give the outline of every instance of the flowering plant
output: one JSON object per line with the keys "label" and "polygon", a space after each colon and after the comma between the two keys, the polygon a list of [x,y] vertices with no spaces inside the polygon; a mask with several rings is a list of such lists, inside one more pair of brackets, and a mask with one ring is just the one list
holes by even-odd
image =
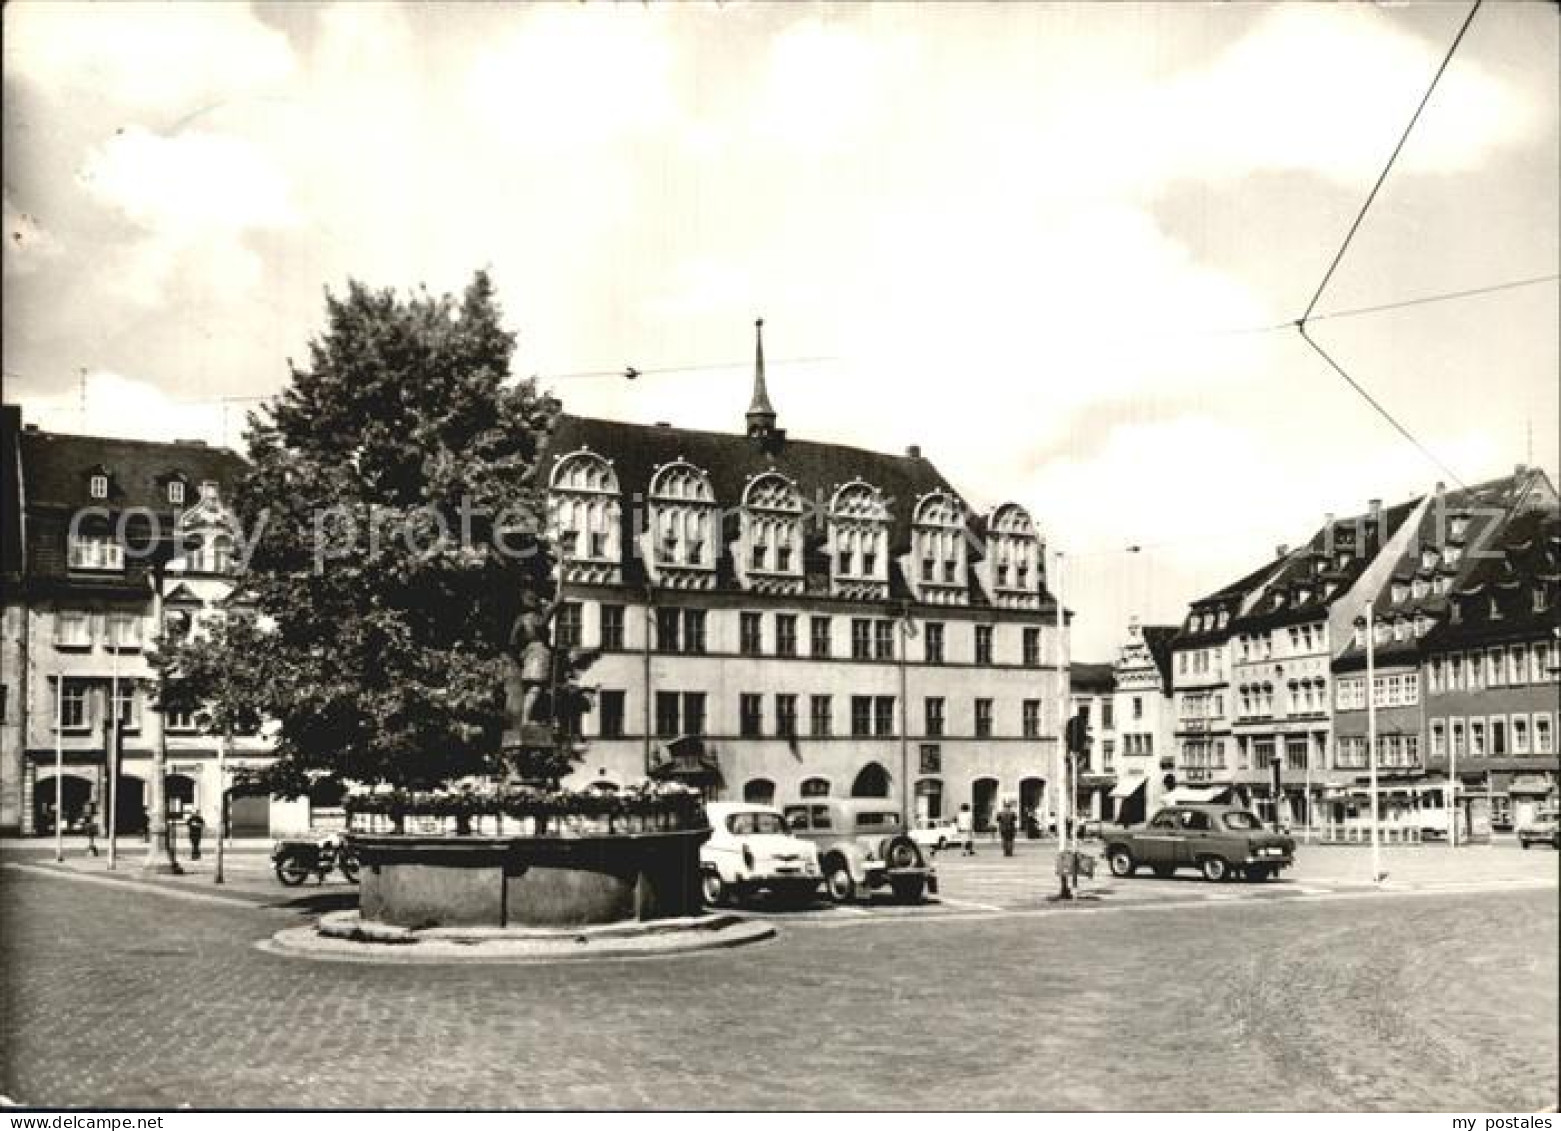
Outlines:
{"label": "flowering plant", "polygon": [[507,786],[467,786],[458,790],[422,791],[404,789],[350,794],[343,803],[349,818],[358,814],[383,816],[399,823],[406,817],[452,817],[465,827],[476,817],[501,816],[517,820],[534,819],[541,827],[550,819],[587,818],[607,820],[610,826],[619,818],[665,818],[684,828],[701,828],[705,823],[702,794],[682,783],[644,781],[617,791],[597,789],[544,789],[529,785]]}

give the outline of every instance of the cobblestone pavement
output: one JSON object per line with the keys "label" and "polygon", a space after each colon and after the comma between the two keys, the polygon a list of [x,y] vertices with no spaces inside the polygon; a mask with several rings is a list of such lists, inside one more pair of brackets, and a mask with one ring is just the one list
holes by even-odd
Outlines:
{"label": "cobblestone pavement", "polygon": [[[1256,886],[1229,885],[1234,901],[1146,903],[1123,914],[867,914],[785,924],[777,942],[671,960],[533,967],[428,967],[324,964],[263,954],[251,944],[348,892],[308,891],[294,907],[167,897],[163,890],[0,868],[0,1091],[25,1104],[308,1106],[1184,1109],[1533,1109],[1557,1104],[1558,921],[1554,887],[1428,892],[1276,901]],[[1041,853],[1033,859],[946,862],[951,889],[1010,864],[1044,872]]]}

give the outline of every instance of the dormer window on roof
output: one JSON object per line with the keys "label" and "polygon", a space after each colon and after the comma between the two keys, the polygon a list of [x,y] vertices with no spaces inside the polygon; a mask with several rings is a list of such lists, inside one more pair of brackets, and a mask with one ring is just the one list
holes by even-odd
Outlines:
{"label": "dormer window on roof", "polygon": [[109,479],[107,473],[93,473],[89,479],[89,496],[94,499],[106,499],[108,495]]}
{"label": "dormer window on roof", "polygon": [[879,598],[888,596],[889,514],[880,490],[860,480],[855,480],[838,488],[831,500],[828,515],[828,546],[831,564],[831,588],[835,595]]}
{"label": "dormer window on roof", "polygon": [[219,492],[219,486],[217,482],[213,480],[205,480],[200,485],[200,496],[202,500],[211,500],[216,498]]}
{"label": "dormer window on roof", "polygon": [[172,478],[167,481],[166,488],[166,497],[170,505],[181,506],[185,503],[185,482],[178,478]]}
{"label": "dormer window on roof", "polygon": [[[966,517],[963,506],[948,492],[939,490],[928,493],[917,500],[912,514],[911,547],[904,562],[906,579],[918,599],[928,603],[963,604],[968,600],[967,573]],[[1021,550],[1019,559],[1015,560],[1014,548],[1003,540],[996,548],[999,558],[996,565],[1006,586],[1015,586],[1030,577],[1033,559]]]}
{"label": "dormer window on roof", "polygon": [[753,477],[744,490],[736,563],[739,578],[748,588],[769,592],[798,592],[803,587],[803,506],[800,492],[793,481],[772,470]]}
{"label": "dormer window on roof", "polygon": [[654,580],[674,587],[709,588],[715,584],[718,510],[708,476],[685,460],[680,459],[658,468],[652,478],[649,492],[651,553],[647,555],[649,569]]}
{"label": "dormer window on roof", "polygon": [[1220,609],[1217,615],[1217,627],[1223,629],[1228,624],[1229,618],[1229,612],[1225,609]]}
{"label": "dormer window on roof", "polygon": [[558,459],[550,476],[549,506],[552,531],[568,579],[609,583],[620,579],[622,559],[620,485],[610,462],[585,448]]}
{"label": "dormer window on roof", "polygon": [[1404,582],[1395,580],[1392,584],[1391,589],[1391,601],[1396,604],[1402,602],[1407,598],[1408,591]]}

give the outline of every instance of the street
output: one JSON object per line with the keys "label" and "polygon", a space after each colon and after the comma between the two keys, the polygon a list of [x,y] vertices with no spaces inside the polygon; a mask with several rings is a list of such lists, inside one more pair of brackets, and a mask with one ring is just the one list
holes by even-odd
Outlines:
{"label": "street", "polygon": [[[940,860],[946,898],[938,907],[822,909],[786,916],[776,942],[671,960],[546,966],[423,967],[313,962],[264,954],[253,943],[322,909],[351,901],[344,883],[286,891],[265,878],[261,853],[232,854],[233,884],[217,890],[207,874],[156,883],[62,876],[36,864],[0,869],[6,1097],[25,1104],[308,1106],[1183,1109],[1536,1109],[1557,1104],[1556,853],[1412,848],[1389,854],[1389,890],[1369,891],[1363,851],[1335,847],[1303,853],[1295,875],[1275,883],[1211,885],[1194,880],[1096,880],[1076,906],[1049,905],[1051,852],[1028,845],[1011,861],[984,845],[977,858]],[[37,852],[7,851],[7,862],[39,860]]]}

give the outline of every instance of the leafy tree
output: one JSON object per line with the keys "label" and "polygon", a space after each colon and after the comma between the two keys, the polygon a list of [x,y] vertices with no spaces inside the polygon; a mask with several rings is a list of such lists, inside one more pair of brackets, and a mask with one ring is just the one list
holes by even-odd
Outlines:
{"label": "leafy tree", "polygon": [[[560,406],[530,382],[507,379],[515,337],[503,329],[490,279],[479,272],[458,300],[421,291],[406,297],[351,282],[344,297],[327,293],[326,329],[310,343],[307,365],[290,364],[292,384],[248,423],[249,469],[232,500],[249,558],[241,583],[245,601],[265,620],[265,631],[191,640],[177,659],[183,671],[202,670],[190,650],[202,650],[259,691],[263,712],[278,723],[276,781],[298,783],[315,770],[370,784],[434,788],[464,776],[495,772],[503,721],[504,647],[522,598],[548,603],[553,597],[553,558],[545,537],[546,489],[538,480],[540,454]],[[588,707],[577,677],[587,657],[577,653],[559,656],[557,711],[566,718]],[[567,749],[549,751],[521,773],[557,781],[578,757]]]}

